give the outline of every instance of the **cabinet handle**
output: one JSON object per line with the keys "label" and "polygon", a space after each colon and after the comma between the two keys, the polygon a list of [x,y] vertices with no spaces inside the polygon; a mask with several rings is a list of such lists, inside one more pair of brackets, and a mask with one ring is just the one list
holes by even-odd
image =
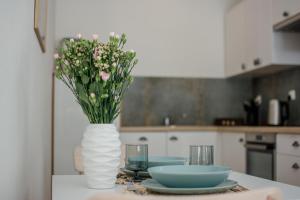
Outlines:
{"label": "cabinet handle", "polygon": [[284,11],[282,15],[284,16],[282,17],[289,17],[289,12],[285,11]]}
{"label": "cabinet handle", "polygon": [[149,140],[145,137],[143,136],[139,138],[139,141],[144,142],[148,141]]}
{"label": "cabinet handle", "polygon": [[261,64],[261,59],[257,58],[253,61],[253,63],[256,67],[257,66]]}
{"label": "cabinet handle", "polygon": [[298,141],[294,141],[292,144],[292,146],[296,148],[300,146],[300,145]]}
{"label": "cabinet handle", "polygon": [[244,141],[243,137],[242,139],[241,137],[239,140],[240,143],[243,143]]}
{"label": "cabinet handle", "polygon": [[178,138],[176,136],[172,136],[171,138],[170,136],[170,141],[178,141]]}
{"label": "cabinet handle", "polygon": [[298,163],[294,163],[292,166],[293,169],[298,170],[300,167]]}
{"label": "cabinet handle", "polygon": [[243,62],[241,65],[241,69],[244,70],[246,70],[246,66]]}

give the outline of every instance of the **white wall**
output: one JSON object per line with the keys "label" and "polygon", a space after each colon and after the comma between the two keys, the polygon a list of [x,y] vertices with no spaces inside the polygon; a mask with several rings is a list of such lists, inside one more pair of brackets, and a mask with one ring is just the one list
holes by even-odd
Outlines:
{"label": "white wall", "polygon": [[1,136],[0,145],[1,159],[0,164],[1,168],[0,177],[0,199],[15,200],[45,200],[50,199],[51,179],[51,88],[51,76],[53,56],[54,30],[54,2],[49,0],[48,23],[47,54],[42,54],[36,36],[33,29],[34,0],[1,0],[0,5],[0,22],[1,26],[0,37],[0,67],[1,71],[0,76],[0,130]]}
{"label": "white wall", "polygon": [[[73,36],[79,32],[88,37],[93,33],[99,33],[100,37],[106,39],[109,31],[123,32],[127,33],[129,41],[128,46],[136,50],[138,53],[140,61],[136,69],[135,74],[141,76],[169,76],[190,77],[194,76],[201,77],[220,77],[224,76],[223,65],[224,56],[223,49],[224,20],[223,15],[226,10],[239,0],[91,0],[87,1],[81,0],[58,0],[56,4],[56,38],[57,42],[64,37]],[[88,122],[81,109],[74,100],[72,95],[60,81],[56,81],[55,94],[55,145],[54,174],[75,174],[73,160],[73,151],[76,146],[80,144],[83,132]]]}
{"label": "white wall", "polygon": [[119,33],[123,32],[127,34],[129,39],[128,46],[138,52],[138,57],[140,61],[133,73],[138,76],[155,76],[178,77],[224,77],[224,13],[231,5],[240,0],[91,0],[87,1],[83,0],[58,0],[56,6],[57,10],[56,17],[56,39],[58,40],[64,37],[75,36],[78,32],[83,33],[84,36],[89,37],[94,33],[99,33],[102,39],[106,39],[109,32],[114,31]]}

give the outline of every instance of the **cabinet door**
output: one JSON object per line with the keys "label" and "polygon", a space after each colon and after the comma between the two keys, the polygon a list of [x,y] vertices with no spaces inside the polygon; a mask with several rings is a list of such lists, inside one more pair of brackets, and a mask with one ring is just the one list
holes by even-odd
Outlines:
{"label": "cabinet door", "polygon": [[210,132],[170,132],[167,137],[168,143],[168,147],[167,152],[169,156],[182,156],[188,158],[189,156],[189,146],[192,145],[213,145],[214,147],[214,163],[217,164],[221,164],[220,159],[220,140],[218,136],[218,133]]}
{"label": "cabinet door", "polygon": [[241,73],[246,70],[247,67],[245,62],[245,7],[245,3],[241,2],[230,10],[226,17],[226,31],[225,36],[226,48],[225,52],[226,56],[226,61],[225,72],[227,76],[233,76]]}
{"label": "cabinet door", "polygon": [[257,0],[245,0],[245,12],[246,40],[245,38],[246,44],[246,63],[248,67],[248,70],[253,70],[262,67],[266,66],[272,63],[272,8],[272,4],[271,0],[263,0],[265,1]]}
{"label": "cabinet door", "polygon": [[152,133],[146,132],[148,133],[121,133],[120,135],[120,139],[123,145],[124,144],[148,144],[148,152],[150,156],[166,156],[167,154],[166,138],[167,134],[165,133]]}
{"label": "cabinet door", "polygon": [[258,52],[259,46],[258,37],[259,39],[259,24],[258,26],[259,20],[259,16],[257,11],[259,10],[259,1],[262,1],[260,0],[246,0],[245,3],[245,25],[246,29],[245,34],[245,40],[246,44],[245,49],[246,56],[245,60],[249,71],[250,70],[254,69],[254,61],[259,58]]}
{"label": "cabinet door", "polygon": [[232,170],[240,172],[245,173],[246,169],[246,151],[244,146],[245,138],[245,134],[243,133],[223,133],[221,134],[222,140],[222,146],[221,150],[222,154],[222,163],[223,165],[231,167]]}
{"label": "cabinet door", "polygon": [[286,183],[288,184],[300,186],[300,157],[287,155],[285,154],[277,154],[277,160],[276,158],[277,168],[276,172],[277,180],[277,181]]}
{"label": "cabinet door", "polygon": [[273,8],[273,23],[274,25],[300,12],[300,1],[298,0],[272,0]]}

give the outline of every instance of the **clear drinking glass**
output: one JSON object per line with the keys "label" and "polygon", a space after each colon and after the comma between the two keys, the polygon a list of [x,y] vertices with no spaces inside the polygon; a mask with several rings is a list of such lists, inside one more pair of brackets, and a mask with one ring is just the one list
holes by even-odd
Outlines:
{"label": "clear drinking glass", "polygon": [[189,160],[189,164],[192,165],[213,165],[214,163],[214,147],[211,145],[191,145],[190,147]]}
{"label": "clear drinking glass", "polygon": [[138,173],[140,171],[146,171],[148,167],[148,145],[146,144],[136,144],[138,145],[127,144],[126,147],[126,151],[125,168],[134,172],[134,179],[135,181],[139,180]]}

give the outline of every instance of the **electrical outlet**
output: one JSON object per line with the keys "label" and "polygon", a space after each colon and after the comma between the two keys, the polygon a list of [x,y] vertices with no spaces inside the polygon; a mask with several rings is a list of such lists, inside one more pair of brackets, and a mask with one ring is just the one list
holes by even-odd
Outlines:
{"label": "electrical outlet", "polygon": [[288,96],[290,100],[296,100],[296,92],[293,88],[293,90],[291,90],[288,92]]}

